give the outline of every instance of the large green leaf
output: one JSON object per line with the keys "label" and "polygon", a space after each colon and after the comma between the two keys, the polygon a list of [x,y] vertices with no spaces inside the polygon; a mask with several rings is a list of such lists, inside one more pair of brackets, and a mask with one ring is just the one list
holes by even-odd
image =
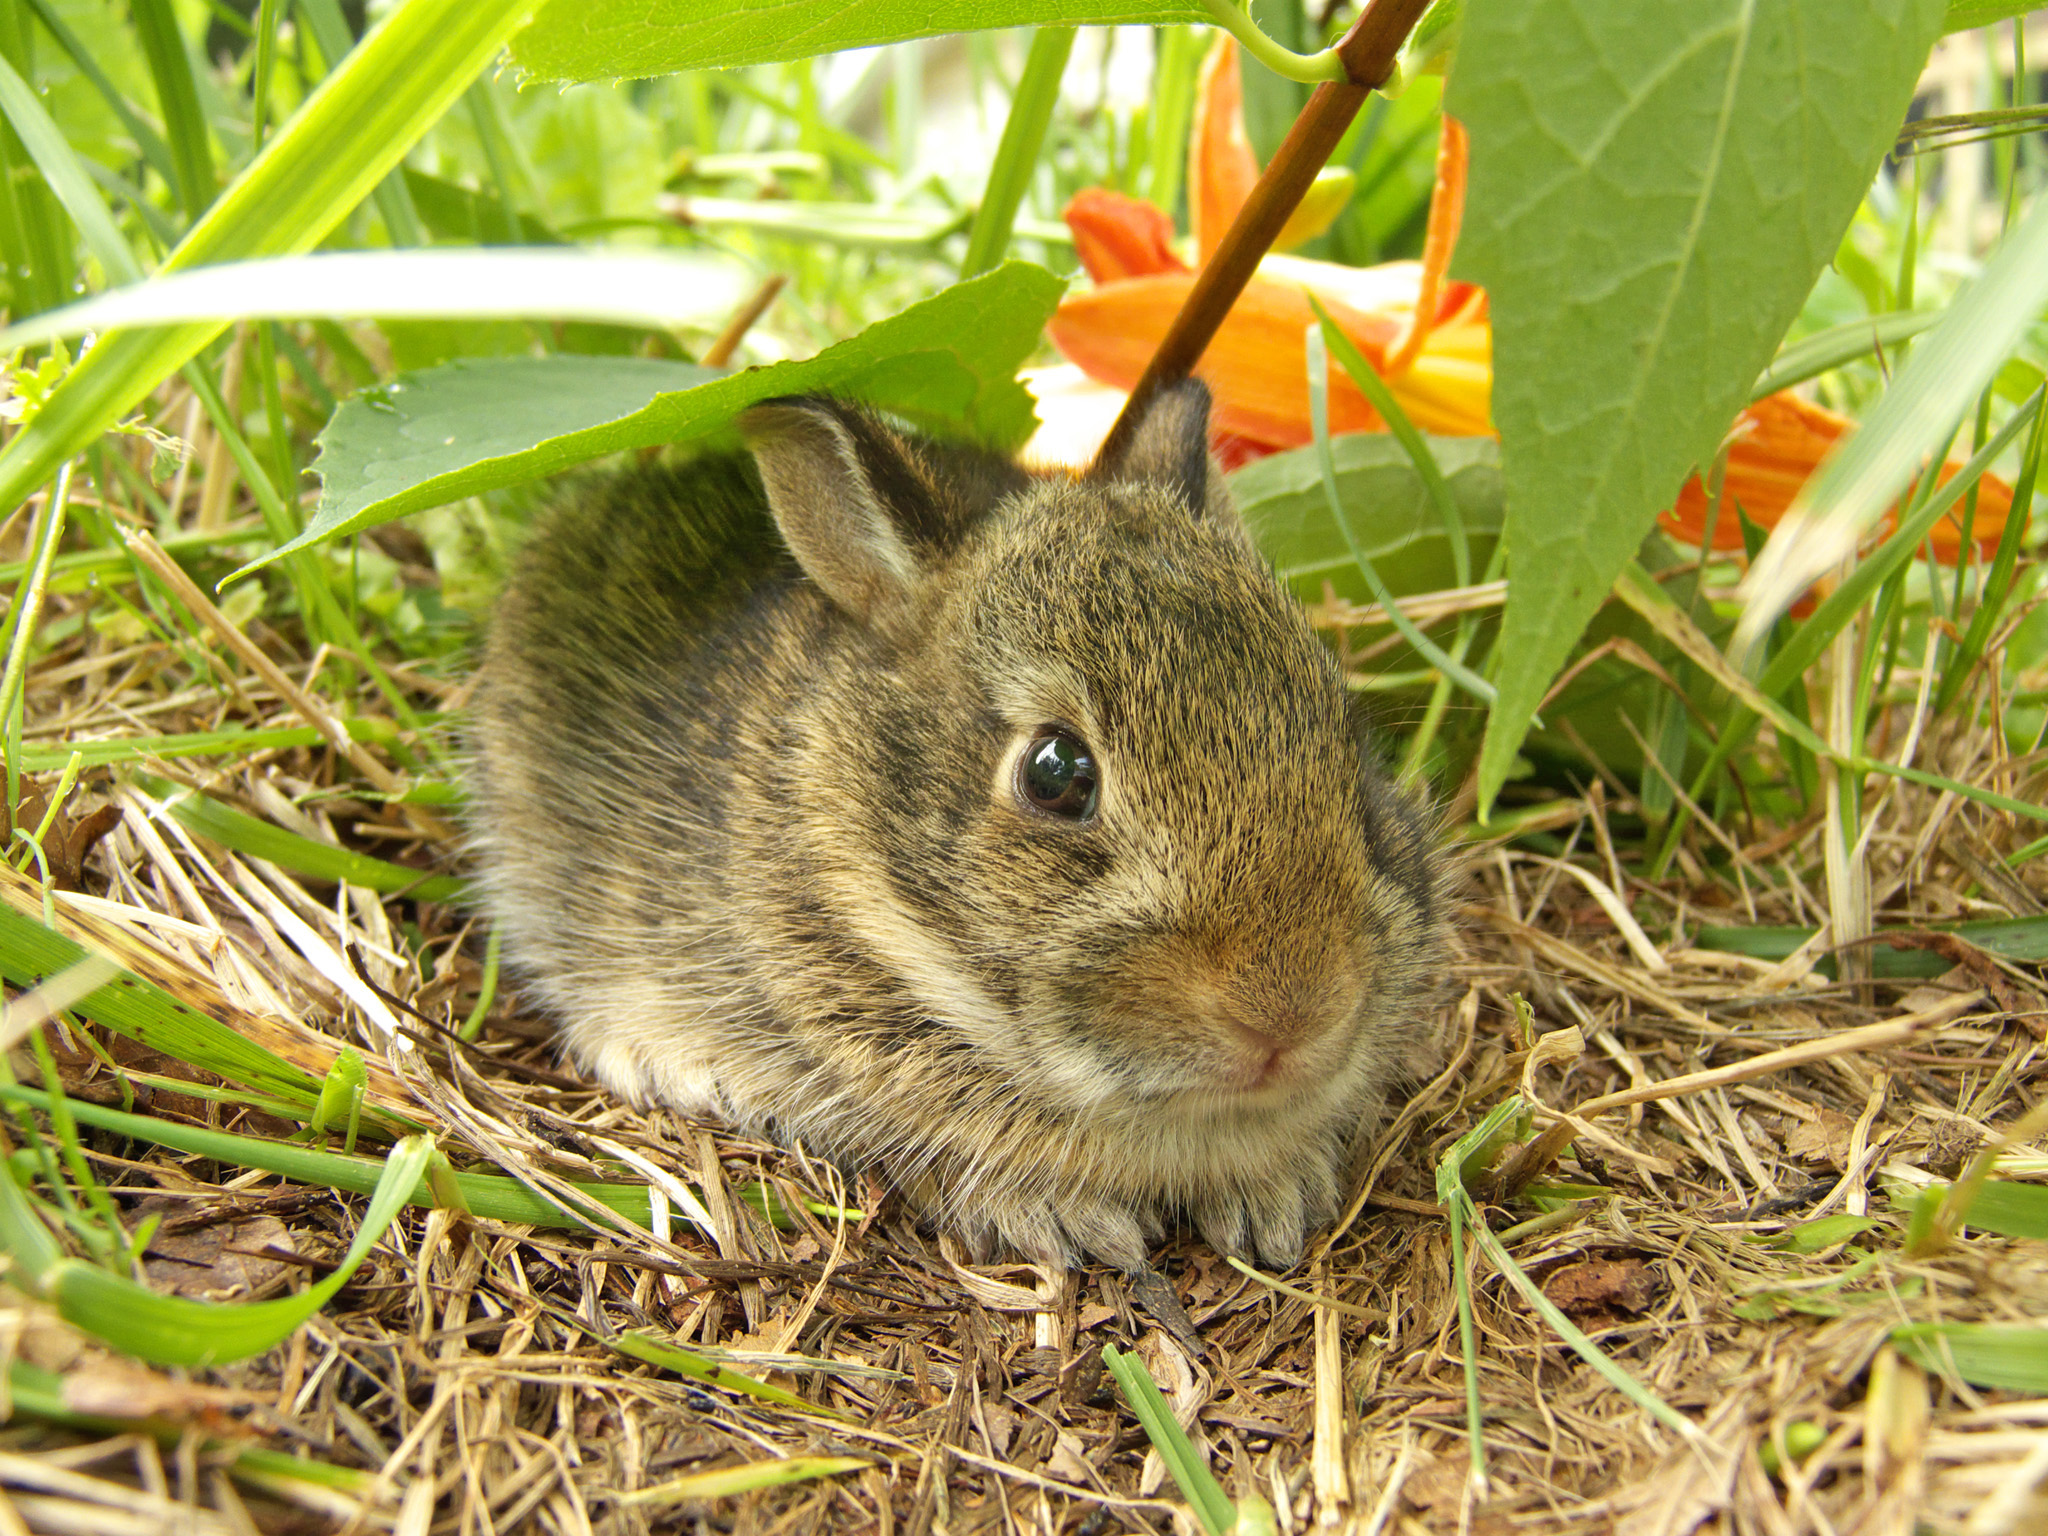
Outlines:
{"label": "large green leaf", "polygon": [[1489,287],[1494,325],[1494,417],[1501,434],[1512,588],[1479,784],[1484,806],[1503,783],[1535,706],[1620,570],[1694,464],[1707,461],[1824,266],[1895,133],[1946,8],[1936,0],[1470,0],[1448,105],[1472,131],[1472,177],[1459,272]]}
{"label": "large green leaf", "polygon": [[[535,0],[404,0],[327,78],[164,261],[163,271],[310,250],[352,210],[476,76],[531,8]],[[221,331],[220,322],[202,322],[108,333],[83,357],[34,418],[0,450],[0,507],[12,507],[95,439]]]}
{"label": "large green leaf", "polygon": [[2038,0],[1948,0],[1943,26],[1943,31],[1950,32],[1986,26],[2038,9]]}
{"label": "large green leaf", "polygon": [[[319,511],[293,549],[489,489],[541,477],[606,454],[690,440],[715,432],[750,403],[780,395],[828,390],[858,398],[929,426],[959,428],[982,441],[1011,448],[1027,437],[1034,419],[1029,395],[1014,379],[1064,290],[1059,280],[1037,266],[1013,261],[984,276],[952,287],[810,358],[727,374],[661,360],[563,355],[462,361],[427,370],[344,403],[320,438],[323,496]],[[282,548],[245,568],[254,569],[288,552]]]}
{"label": "large green leaf", "polygon": [[688,70],[797,59],[842,50],[979,29],[1055,24],[1180,23],[1212,20],[1202,0],[852,0],[592,0],[561,0],[543,7],[512,41],[513,60],[530,75],[544,80],[594,80],[646,77]]}
{"label": "large green leaf", "polygon": [[[1449,535],[1427,487],[1402,445],[1387,433],[1355,433],[1331,438],[1340,498],[1350,520],[1352,536],[1392,592],[1403,597],[1457,586]],[[1306,448],[1254,461],[1229,480],[1239,508],[1265,556],[1304,602],[1321,601],[1328,586],[1339,597],[1361,605],[1374,600],[1327,505],[1314,449]],[[1503,520],[1496,445],[1490,438],[1431,438],[1427,442],[1451,489],[1474,545],[1474,563],[1484,566]]]}

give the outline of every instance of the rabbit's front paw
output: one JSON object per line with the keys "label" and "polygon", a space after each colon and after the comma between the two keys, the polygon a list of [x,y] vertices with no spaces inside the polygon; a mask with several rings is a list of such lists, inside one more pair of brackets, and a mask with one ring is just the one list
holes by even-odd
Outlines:
{"label": "rabbit's front paw", "polygon": [[1279,1172],[1280,1176],[1256,1185],[1231,1189],[1194,1203],[1191,1213],[1201,1237],[1220,1253],[1243,1255],[1255,1248],[1258,1258],[1269,1267],[1284,1272],[1300,1260],[1308,1234],[1335,1217],[1339,1205],[1334,1155]]}
{"label": "rabbit's front paw", "polygon": [[1114,1265],[1129,1274],[1145,1268],[1149,1247],[1164,1235],[1155,1214],[1097,1199],[1061,1199],[1046,1202],[989,1202],[980,1211],[953,1224],[966,1245],[979,1261],[991,1261],[1007,1248],[1033,1262],[1057,1268],[1077,1267],[1086,1257]]}

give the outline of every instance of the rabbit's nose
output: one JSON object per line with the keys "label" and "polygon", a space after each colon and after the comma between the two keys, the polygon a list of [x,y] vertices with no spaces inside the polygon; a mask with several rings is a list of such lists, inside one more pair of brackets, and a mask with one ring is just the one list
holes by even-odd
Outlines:
{"label": "rabbit's nose", "polygon": [[1233,1016],[1230,1021],[1235,1044],[1234,1075],[1242,1087],[1253,1089],[1265,1087],[1288,1074],[1296,1063],[1296,1046],[1316,1032],[1311,1021],[1297,1010],[1288,1009]]}

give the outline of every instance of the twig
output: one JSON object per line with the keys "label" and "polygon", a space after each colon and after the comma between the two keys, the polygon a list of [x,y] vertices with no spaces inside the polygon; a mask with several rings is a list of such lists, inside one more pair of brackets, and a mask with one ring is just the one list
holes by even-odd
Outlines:
{"label": "twig", "polygon": [[787,282],[786,275],[778,272],[769,275],[731,319],[726,327],[699,359],[703,367],[725,367],[744,338],[773,302]]}

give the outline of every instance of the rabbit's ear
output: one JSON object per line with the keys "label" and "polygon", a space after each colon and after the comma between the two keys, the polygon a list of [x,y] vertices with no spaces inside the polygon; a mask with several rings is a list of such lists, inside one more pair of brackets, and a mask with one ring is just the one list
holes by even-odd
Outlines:
{"label": "rabbit's ear", "polygon": [[1210,394],[1203,382],[1190,378],[1159,391],[1122,444],[1109,445],[1088,472],[1088,478],[1099,481],[1135,481],[1160,487],[1180,501],[1191,512],[1200,513],[1214,506],[1208,438]]}
{"label": "rabbit's ear", "polygon": [[742,413],[737,424],[755,457],[774,519],[799,564],[835,604],[863,622],[909,591],[919,579],[919,555],[943,514],[933,484],[901,438],[856,407],[821,397],[798,397],[765,402]]}

